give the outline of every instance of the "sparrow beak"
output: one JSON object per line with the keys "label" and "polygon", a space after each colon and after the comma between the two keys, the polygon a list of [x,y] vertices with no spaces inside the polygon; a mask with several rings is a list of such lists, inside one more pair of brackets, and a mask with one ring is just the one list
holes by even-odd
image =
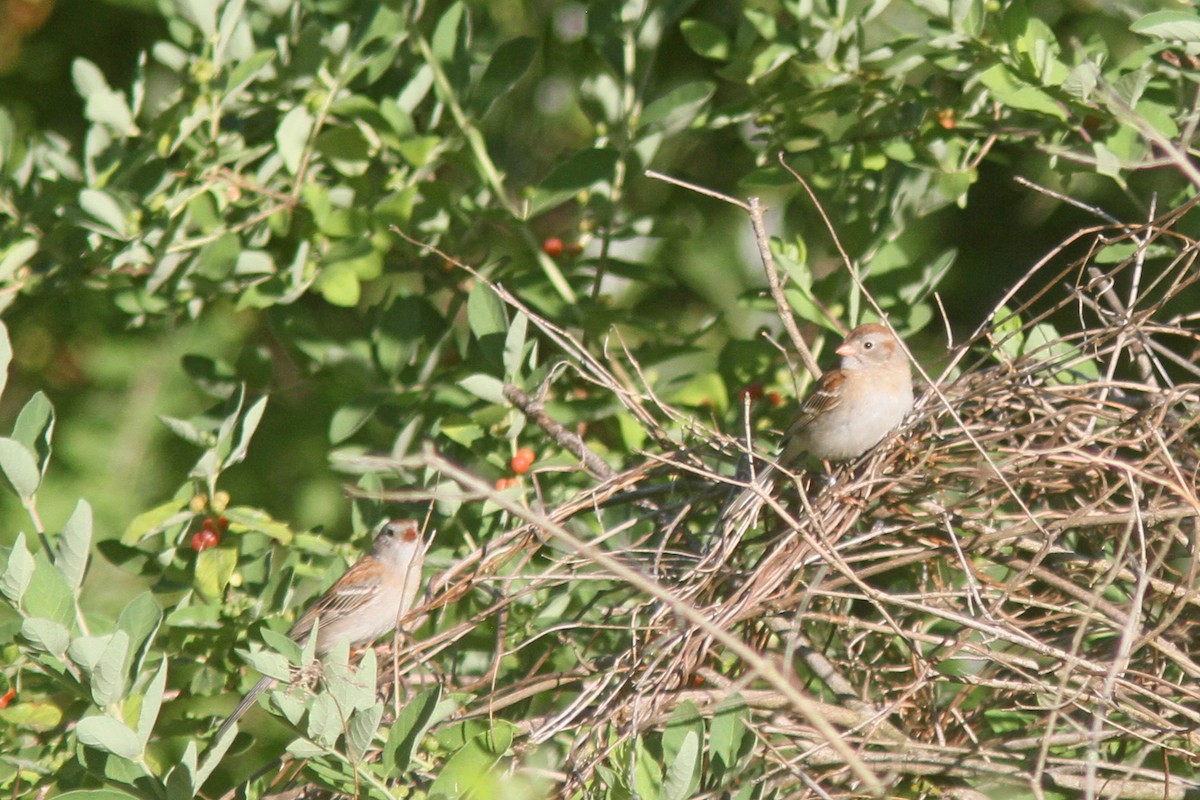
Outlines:
{"label": "sparrow beak", "polygon": [[856,354],[857,350],[853,344],[846,342],[844,342],[835,349],[835,354],[844,357],[848,357]]}

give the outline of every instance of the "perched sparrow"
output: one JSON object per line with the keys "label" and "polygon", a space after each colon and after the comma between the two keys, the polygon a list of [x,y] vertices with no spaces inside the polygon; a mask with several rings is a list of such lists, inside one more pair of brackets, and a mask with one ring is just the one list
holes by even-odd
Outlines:
{"label": "perched sparrow", "polygon": [[[385,525],[374,541],[371,553],[362,557],[331,587],[310,605],[289,631],[288,636],[298,643],[304,644],[319,618],[316,647],[317,654],[327,653],[342,639],[352,644],[366,643],[396,629],[401,618],[412,606],[421,585],[424,551],[417,523],[411,520],[392,520]],[[265,675],[247,694],[217,731],[213,741],[219,741],[236,721],[250,708],[260,694],[275,681]]]}
{"label": "perched sparrow", "polygon": [[[872,323],[856,327],[834,352],[841,357],[840,367],[825,373],[801,406],[799,416],[786,433],[777,463],[787,466],[797,463],[806,455],[828,461],[843,461],[859,456],[877,443],[901,422],[913,405],[913,390],[909,363],[895,336],[885,326]],[[722,519],[753,517],[761,505],[761,498],[753,488],[742,491],[722,513]],[[753,478],[756,486],[764,490],[772,480],[775,467],[767,465]]]}
{"label": "perched sparrow", "polygon": [[886,327],[869,322],[854,329],[834,352],[841,357],[840,368],[825,373],[800,408],[800,414],[785,436],[783,449],[778,460],[783,465],[795,463],[804,453],[823,460],[840,461],[857,457],[872,447],[901,422],[914,405],[910,365],[895,336]]}

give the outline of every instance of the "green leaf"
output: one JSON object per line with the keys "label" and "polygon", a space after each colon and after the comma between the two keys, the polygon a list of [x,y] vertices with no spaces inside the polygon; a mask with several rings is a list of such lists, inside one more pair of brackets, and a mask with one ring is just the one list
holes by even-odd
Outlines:
{"label": "green leaf", "polygon": [[358,761],[362,759],[373,741],[375,733],[378,729],[384,710],[383,704],[377,703],[368,708],[357,710],[352,714],[348,726],[347,745],[351,759]]}
{"label": "green leaf", "polygon": [[260,50],[250,57],[243,60],[234,66],[228,74],[226,94],[234,94],[248,84],[262,72],[265,78],[267,72],[264,68],[274,60],[277,54],[275,50]]}
{"label": "green leaf", "polygon": [[93,699],[99,707],[106,707],[122,699],[126,690],[126,671],[129,655],[129,635],[123,631],[117,630],[108,637],[104,649],[91,673],[91,686]]}
{"label": "green leaf", "polygon": [[676,87],[647,106],[641,120],[641,128],[669,135],[690,127],[697,119],[701,110],[708,102],[716,91],[716,84],[709,81],[697,81]]}
{"label": "green leaf", "polygon": [[1041,89],[1021,81],[1003,64],[997,64],[979,74],[979,81],[991,91],[997,101],[1011,108],[1032,111],[1045,114],[1061,121],[1066,121],[1066,113],[1059,103]]}
{"label": "green leaf", "polygon": [[663,796],[662,789],[662,774],[658,761],[647,750],[642,737],[637,737],[634,741],[635,762],[633,769],[633,784],[638,796],[642,798],[659,798]]}
{"label": "green leaf", "polygon": [[240,237],[231,232],[227,232],[204,244],[196,255],[195,273],[200,276],[209,280],[218,282],[226,279],[234,272],[241,249]]}
{"label": "green leaf", "polygon": [[[246,27],[246,20],[244,14],[246,0],[228,0],[221,11],[213,53],[214,62],[219,67],[223,66],[230,55],[234,57],[245,56],[246,52],[239,52],[239,42],[249,40],[250,32]],[[238,36],[239,28],[242,36]]]}
{"label": "green leaf", "polygon": [[341,127],[324,130],[316,139],[315,148],[321,155],[325,156],[339,173],[348,177],[357,177],[364,174],[369,166],[372,154],[370,145],[359,129],[352,127]]}
{"label": "green leaf", "polygon": [[53,620],[41,618],[27,618],[22,621],[20,634],[47,652],[59,657],[65,656],[71,641],[69,630],[62,624]]}
{"label": "green leaf", "polygon": [[321,744],[331,745],[335,742],[342,731],[342,720],[337,703],[330,693],[321,693],[316,695],[310,706],[308,715],[306,733],[309,738]]}
{"label": "green leaf", "polygon": [[391,727],[382,755],[382,762],[386,772],[401,774],[407,772],[417,745],[421,741],[432,722],[441,697],[441,689],[439,685],[434,686],[419,693],[405,705]]}
{"label": "green leaf", "polygon": [[316,121],[305,106],[297,105],[285,114],[279,125],[275,135],[275,141],[280,155],[289,173],[296,175],[299,169]]}
{"label": "green leaf", "polygon": [[108,193],[98,189],[86,188],[80,192],[79,203],[84,212],[104,226],[107,232],[118,238],[125,238],[129,236],[129,225],[127,215],[125,210],[115,197]]}
{"label": "green leaf", "polygon": [[[219,359],[190,353],[182,357],[181,366],[188,377],[198,388],[212,396],[224,400],[231,398],[242,386],[236,371],[232,366]],[[205,443],[198,446],[209,446]]]}
{"label": "green leaf", "polygon": [[[39,251],[39,240],[31,237],[16,240],[3,249],[3,254],[0,258],[0,281],[7,281],[12,279],[17,270],[26,264]],[[4,383],[0,382],[0,393]]]}
{"label": "green leaf", "polygon": [[512,324],[507,331],[503,356],[504,371],[507,381],[515,383],[519,375],[522,362],[524,358],[528,319],[525,313],[518,311],[514,316]]}
{"label": "green leaf", "polygon": [[76,607],[74,591],[67,584],[61,572],[40,552],[34,556],[35,567],[32,579],[23,599],[23,607],[30,616],[49,618],[69,627],[76,625]]}
{"label": "green leaf", "polygon": [[465,798],[473,795],[472,789],[481,778],[492,770],[506,752],[511,742],[516,727],[504,720],[494,720],[492,728],[471,738],[447,760],[429,788],[429,797],[441,795],[447,798]]}
{"label": "green leaf", "polygon": [[268,398],[263,396],[253,403],[242,416],[238,430],[238,439],[236,444],[229,454],[223,459],[223,467],[228,467],[241,462],[245,459],[250,442],[264,414]]}
{"label": "green leaf", "polygon": [[15,606],[19,607],[35,572],[35,560],[25,544],[25,533],[19,532],[10,551],[8,561],[3,572],[0,576],[0,592]]}
{"label": "green leaf", "polygon": [[476,374],[463,378],[457,384],[473,395],[491,404],[500,405],[507,403],[503,393],[504,385],[502,381],[492,376],[484,374]]}
{"label": "green leaf", "polygon": [[740,695],[732,694],[722,700],[714,712],[710,724],[709,749],[714,769],[718,774],[731,774],[740,759],[742,746],[748,732],[744,720],[748,713],[746,703]]}
{"label": "green leaf", "polygon": [[706,58],[717,60],[727,60],[729,55],[730,42],[724,31],[718,27],[705,21],[696,19],[685,19],[680,24],[681,32],[688,47],[698,54]]}
{"label": "green leaf", "polygon": [[58,542],[58,550],[55,563],[69,585],[77,591],[81,585],[86,572],[93,531],[92,509],[86,501],[81,499],[62,530]]}
{"label": "green leaf", "polygon": [[463,20],[465,10],[462,2],[453,2],[438,21],[430,41],[430,48],[435,58],[439,61],[445,63],[453,60],[457,52],[459,39],[459,30]]}
{"label": "green leaf", "polygon": [[482,116],[499,99],[505,95],[528,70],[538,53],[538,41],[531,37],[523,36],[506,41],[496,48],[490,59],[487,67],[472,95],[477,115]]}
{"label": "green leaf", "polygon": [[[269,650],[254,650],[244,653],[243,657],[256,671],[280,681],[289,681],[291,673],[291,663],[287,655],[295,655],[295,661],[299,661],[299,647],[288,639],[291,649],[285,653],[276,652]],[[278,635],[268,629],[264,631],[264,640],[271,644],[271,638],[266,634]]]}
{"label": "green leaf", "polygon": [[478,340],[490,335],[506,333],[508,326],[508,321],[505,306],[488,284],[477,282],[472,288],[468,298],[467,315],[471,331]]}
{"label": "green leaf", "polygon": [[225,509],[225,515],[230,523],[232,530],[242,526],[247,530],[263,533],[283,545],[290,545],[295,537],[295,532],[285,523],[275,520],[267,513],[255,508],[238,506]]}
{"label": "green leaf", "polygon": [[234,547],[213,547],[202,551],[197,555],[193,579],[193,586],[205,599],[215,600],[221,597],[237,565],[238,555]]}
{"label": "green leaf", "polygon": [[111,789],[92,789],[88,790],[81,790],[69,791],[55,796],[54,800],[142,800],[142,796]]}
{"label": "green leaf", "polygon": [[59,707],[50,703],[36,702],[19,702],[0,711],[0,723],[17,728],[22,728],[43,733],[56,729],[62,724],[63,714]]}
{"label": "green leaf", "polygon": [[158,716],[166,686],[168,660],[164,658],[161,663],[158,670],[150,681],[143,696],[141,705],[136,733],[144,750],[146,746]]}
{"label": "green leaf", "polygon": [[175,0],[175,7],[182,17],[197,27],[206,38],[213,36],[217,30],[217,16],[220,0]]}
{"label": "green leaf", "polygon": [[377,665],[374,650],[369,649],[365,652],[357,670],[348,665],[349,645],[340,643],[329,656],[325,656],[323,672],[327,690],[332,694],[344,722],[352,712],[369,709],[377,705],[375,692],[377,672]]}
{"label": "green leaf", "polygon": [[12,438],[24,445],[38,460],[39,472],[44,476],[51,453],[51,443],[55,422],[53,406],[43,392],[37,391],[26,403],[19,414],[14,426]]}
{"label": "green leaf", "polygon": [[729,393],[722,377],[716,372],[700,372],[695,374],[681,386],[677,387],[670,395],[671,401],[682,405],[699,406],[710,406],[723,415],[728,406]]}
{"label": "green leaf", "polygon": [[136,734],[123,723],[109,716],[98,715],[84,718],[80,721],[76,729],[76,735],[80,742],[86,746],[130,760],[141,759],[142,747]]}
{"label": "green leaf", "polygon": [[334,444],[339,444],[347,440],[360,430],[374,415],[377,407],[373,405],[360,406],[356,405],[348,405],[337,409],[331,417],[329,429],[329,441]]}
{"label": "green leaf", "polygon": [[675,757],[667,766],[663,787],[665,800],[685,800],[693,795],[694,790],[699,786],[700,776],[699,764],[700,748],[700,736],[692,729],[685,734]]}
{"label": "green leaf", "polygon": [[[85,101],[84,117],[109,129],[121,137],[138,132],[132,119],[133,115],[123,92],[113,91],[96,65],[84,58],[76,58],[72,64],[72,78],[80,95]],[[124,226],[118,226],[113,229],[119,232]]]}
{"label": "green leaf", "polygon": [[358,275],[352,264],[342,262],[328,265],[322,269],[315,284],[316,288],[328,303],[335,306],[349,308],[357,305],[361,297],[361,283]]}
{"label": "green leaf", "polygon": [[529,204],[529,215],[535,216],[553,208],[601,182],[611,181],[620,154],[614,149],[590,149],[581,151],[560,163],[547,175],[532,194]]}
{"label": "green leaf", "polygon": [[111,636],[80,636],[71,641],[67,654],[71,660],[85,672],[89,677],[101,659]]}
{"label": "green leaf", "polygon": [[620,155],[616,149],[602,148],[582,150],[559,164],[538,184],[540,189],[547,192],[567,192],[574,193],[591,187],[600,182],[611,180]]}
{"label": "green leaf", "polygon": [[1133,23],[1129,28],[1133,32],[1165,40],[1189,42],[1200,42],[1200,15],[1183,11],[1156,11],[1145,15]]}
{"label": "green leaf", "polygon": [[672,712],[663,735],[662,743],[664,756],[669,761],[681,750],[685,736],[692,732],[703,738],[704,727],[702,718],[694,703],[685,700],[677,705]]}
{"label": "green leaf", "polygon": [[0,324],[0,396],[2,396],[8,379],[8,371],[12,358],[12,350],[7,328],[1,321]]}
{"label": "green leaf", "polygon": [[139,594],[122,609],[117,621],[117,628],[129,634],[131,651],[135,654],[136,661],[134,665],[135,670],[141,671],[141,664],[149,651],[147,644],[152,641],[162,624],[163,614],[151,591],[147,590]]}
{"label": "green leaf", "polygon": [[1006,306],[1002,306],[995,311],[991,321],[993,336],[1001,352],[1013,360],[1019,357],[1023,349],[1024,339],[1022,332],[1023,324],[1019,315]]}
{"label": "green leaf", "polygon": [[[166,789],[166,800],[191,800],[196,794],[196,789],[202,782],[198,780],[197,759],[197,746],[195,741],[189,741],[182,757],[176,761],[168,773],[165,781]],[[225,741],[211,743],[206,753],[210,759],[219,748],[222,755],[235,737],[226,735]]]}
{"label": "green leaf", "polygon": [[0,467],[18,495],[25,499],[32,498],[37,492],[41,478],[35,457],[24,445],[10,438],[0,437]]}
{"label": "green leaf", "polygon": [[442,138],[434,136],[408,136],[401,139],[396,146],[398,152],[401,156],[410,166],[418,168],[426,165],[442,143]]}
{"label": "green leaf", "polygon": [[177,499],[168,502],[137,515],[129,524],[121,538],[121,543],[127,545],[135,545],[145,537],[171,526],[191,519],[191,512],[187,510],[187,501]]}

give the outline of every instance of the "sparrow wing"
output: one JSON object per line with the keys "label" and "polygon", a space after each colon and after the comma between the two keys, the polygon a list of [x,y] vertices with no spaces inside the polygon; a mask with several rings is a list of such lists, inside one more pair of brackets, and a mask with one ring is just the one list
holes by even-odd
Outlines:
{"label": "sparrow wing", "polygon": [[374,557],[368,555],[356,563],[329,589],[310,605],[289,631],[289,637],[298,642],[303,642],[309,635],[317,618],[321,619],[323,630],[333,621],[342,617],[372,600],[380,591],[380,581],[372,573],[381,568]]}

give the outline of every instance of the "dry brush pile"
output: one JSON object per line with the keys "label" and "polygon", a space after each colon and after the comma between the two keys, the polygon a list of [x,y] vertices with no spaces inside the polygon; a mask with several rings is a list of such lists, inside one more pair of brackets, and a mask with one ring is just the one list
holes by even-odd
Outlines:
{"label": "dry brush pile", "polygon": [[[539,401],[510,386],[508,399],[583,460],[595,487],[560,504],[533,510],[496,494],[481,480],[432,454],[424,461],[461,487],[506,507],[521,523],[434,579],[432,606],[446,606],[474,593],[488,598],[473,615],[414,646],[413,675],[432,664],[447,687],[472,693],[461,714],[515,721],[521,753],[553,742],[571,768],[555,776],[562,796],[592,783],[633,785],[640,758],[667,770],[686,748],[679,731],[697,731],[705,773],[691,788],[715,796],[750,782],[792,793],[850,796],[882,791],[989,792],[1001,787],[1104,797],[1179,797],[1200,791],[1195,730],[1200,724],[1197,567],[1200,314],[1194,313],[1197,244],[1175,230],[1183,209],[1150,225],[1084,231],[1029,271],[988,328],[953,349],[941,375],[930,376],[904,429],[857,463],[778,481],[756,526],[716,532],[713,526],[746,445],[711,430],[656,399],[627,355],[601,363],[559,328],[530,314],[576,372],[616,398],[642,425],[649,441],[640,464],[616,473],[546,414]],[[451,666],[480,629],[495,630],[488,662],[469,670]],[[548,610],[572,586],[576,600]]]}

